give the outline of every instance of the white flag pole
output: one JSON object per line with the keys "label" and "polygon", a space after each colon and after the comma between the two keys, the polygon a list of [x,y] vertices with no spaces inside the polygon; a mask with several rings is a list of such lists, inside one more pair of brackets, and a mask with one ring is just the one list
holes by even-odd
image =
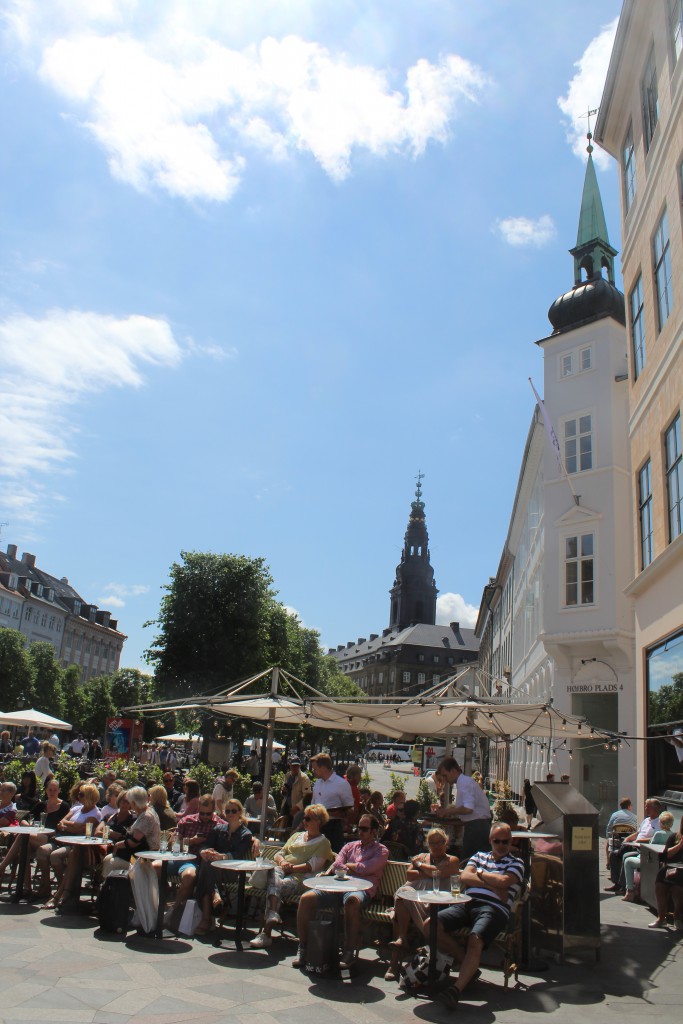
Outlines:
{"label": "white flag pole", "polygon": [[554,451],[560,475],[564,477],[569,487],[576,504],[579,505],[581,497],[576,495],[571,481],[565,467],[562,457],[560,445],[552,423],[546,409],[543,401],[536,390],[531,377],[528,379],[533,392],[539,407],[547,435]]}

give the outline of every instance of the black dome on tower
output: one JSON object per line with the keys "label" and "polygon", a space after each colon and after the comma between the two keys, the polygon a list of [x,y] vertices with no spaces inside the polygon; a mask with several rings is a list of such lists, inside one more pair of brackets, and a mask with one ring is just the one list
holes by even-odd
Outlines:
{"label": "black dome on tower", "polygon": [[625,326],[625,309],[624,296],[614,283],[614,261],[617,251],[610,246],[601,198],[592,157],[592,147],[589,134],[588,156],[576,245],[570,252],[574,258],[575,283],[573,288],[554,301],[547,314],[555,334],[580,326],[584,323],[609,316]]}

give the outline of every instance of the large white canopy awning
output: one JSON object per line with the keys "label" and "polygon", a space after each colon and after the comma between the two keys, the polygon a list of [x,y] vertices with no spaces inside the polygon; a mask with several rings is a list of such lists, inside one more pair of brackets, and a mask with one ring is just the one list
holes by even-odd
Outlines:
{"label": "large white canopy awning", "polygon": [[59,731],[72,729],[72,725],[48,714],[39,711],[35,709],[28,709],[5,714],[0,714],[0,724],[7,725],[33,727],[56,730]]}

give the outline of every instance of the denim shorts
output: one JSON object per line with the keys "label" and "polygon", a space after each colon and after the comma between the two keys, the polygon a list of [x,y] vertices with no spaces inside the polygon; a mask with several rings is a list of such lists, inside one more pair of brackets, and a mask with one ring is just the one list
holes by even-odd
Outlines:
{"label": "denim shorts", "polygon": [[[315,889],[318,900],[318,908],[324,910],[334,910],[338,908],[340,904],[339,899],[339,894],[334,892],[325,892]],[[350,891],[343,893],[341,902],[345,905],[348,900],[352,898],[357,899],[362,907],[370,903],[371,899],[368,894],[368,891]]]}
{"label": "denim shorts", "polygon": [[474,899],[470,902],[459,904],[441,910],[438,915],[439,922],[445,931],[449,932],[467,927],[471,928],[471,933],[479,937],[487,948],[496,936],[507,926],[508,916],[506,911],[491,904]]}

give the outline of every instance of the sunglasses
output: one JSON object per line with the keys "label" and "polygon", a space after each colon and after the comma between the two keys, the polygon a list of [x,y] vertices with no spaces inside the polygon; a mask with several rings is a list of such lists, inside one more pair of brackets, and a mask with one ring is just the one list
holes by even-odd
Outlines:
{"label": "sunglasses", "polygon": [[199,817],[212,817],[213,815],[213,811],[206,811],[204,812],[198,811]]}
{"label": "sunglasses", "polygon": [[303,820],[307,822],[312,821],[316,821],[317,819],[316,817],[311,815],[307,816],[304,815]]}
{"label": "sunglasses", "polygon": [[492,845],[507,845],[511,843],[511,839],[493,839],[492,841],[491,839]]}
{"label": "sunglasses", "polygon": [[239,810],[235,808],[227,808],[225,812],[225,813],[230,814],[240,814]]}

